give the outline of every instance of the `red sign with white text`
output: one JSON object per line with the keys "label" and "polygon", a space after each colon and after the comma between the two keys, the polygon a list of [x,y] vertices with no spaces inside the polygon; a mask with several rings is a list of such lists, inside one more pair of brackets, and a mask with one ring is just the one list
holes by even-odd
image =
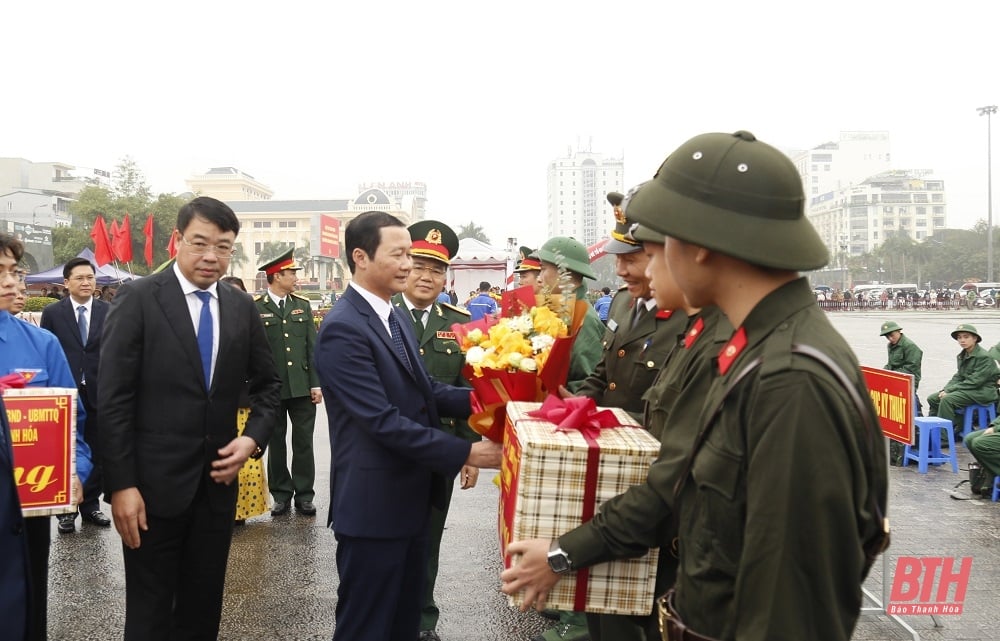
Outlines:
{"label": "red sign with white text", "polygon": [[880,424],[884,435],[893,440],[910,445],[914,442],[914,429],[913,425],[915,396],[913,385],[913,376],[909,374],[862,366],[861,369],[873,403],[880,420]]}
{"label": "red sign with white text", "polygon": [[886,613],[890,615],[962,615],[972,564],[972,557],[916,557],[900,556],[897,561],[889,601],[886,607]]}
{"label": "red sign with white text", "polygon": [[24,516],[36,516],[67,513],[76,511],[72,499],[72,480],[75,474],[75,445],[77,390],[70,388],[27,388],[3,390],[3,398],[9,423],[14,462],[14,476]]}
{"label": "red sign with white text", "polygon": [[319,255],[328,258],[339,258],[340,254],[340,220],[334,216],[325,214],[319,215],[320,239]]}

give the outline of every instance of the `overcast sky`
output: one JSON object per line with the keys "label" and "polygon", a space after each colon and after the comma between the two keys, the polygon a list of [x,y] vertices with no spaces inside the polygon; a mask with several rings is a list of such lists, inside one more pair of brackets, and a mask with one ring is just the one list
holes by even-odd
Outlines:
{"label": "overcast sky", "polygon": [[0,155],[110,169],[125,155],[133,157],[156,192],[183,192],[185,178],[214,166],[236,166],[274,189],[274,199],[349,198],[366,181],[424,181],[428,189],[428,216],[456,226],[474,219],[500,247],[511,236],[530,246],[545,240],[546,164],[578,144],[625,159],[625,187],[648,179],[669,152],[696,133],[745,129],[781,148],[804,149],[838,139],[840,130],[889,130],[894,168],[929,168],[946,181],[949,226],[967,228],[987,215],[987,121],[975,108],[1000,103],[996,6],[991,2],[866,1],[714,2],[512,0],[504,3],[344,1],[306,2],[37,2],[14,0],[5,4],[2,44],[5,55]]}

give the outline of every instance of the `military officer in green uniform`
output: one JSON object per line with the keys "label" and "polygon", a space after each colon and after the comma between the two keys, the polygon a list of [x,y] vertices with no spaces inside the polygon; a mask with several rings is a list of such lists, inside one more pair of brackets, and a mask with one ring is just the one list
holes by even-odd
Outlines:
{"label": "military officer in green uniform", "polygon": [[548,555],[548,574],[533,545],[514,549],[534,555],[523,574],[504,572],[505,592],[526,589],[525,602],[541,607],[554,580],[553,570],[568,571],[616,557],[640,554],[651,527],[649,513],[671,512],[677,528],[677,581],[658,605],[665,639],[764,641],[768,639],[850,639],[860,611],[862,581],[887,540],[885,451],[877,420],[853,351],[820,311],[807,281],[798,272],[822,267],[829,257],[821,240],[804,215],[804,194],[797,170],[785,155],[742,130],[733,134],[704,134],[687,141],[666,159],[653,179],[637,188],[626,208],[630,218],[666,236],[665,255],[672,275],[691,306],[717,305],[736,329],[714,359],[712,381],[701,405],[697,436],[678,476],[658,457],[646,482],[623,495],[646,496],[641,507],[621,511],[604,520],[597,545],[576,545],[568,534],[555,541]]}
{"label": "military officer in green uniform", "polygon": [[[432,220],[422,220],[408,227],[412,242],[411,251],[413,266],[409,274],[405,291],[390,298],[393,305],[405,308],[412,319],[419,350],[429,375],[441,383],[460,386],[467,385],[460,374],[465,360],[451,325],[470,321],[470,312],[452,305],[437,302],[437,295],[445,283],[451,258],[457,253],[459,242],[453,230],[443,223]],[[434,588],[438,571],[440,546],[448,510],[432,508],[428,528],[428,564],[420,626],[419,641],[440,641],[435,629],[439,618],[439,609],[434,599]],[[468,425],[467,420],[441,417],[441,430],[474,442],[482,439]],[[459,485],[463,490],[476,486],[479,471],[476,467],[464,466],[459,473]],[[454,480],[449,480],[448,494],[452,491]]]}
{"label": "military officer in green uniform", "polygon": [[959,343],[961,350],[957,356],[957,371],[941,391],[928,395],[929,415],[951,420],[957,437],[961,437],[963,427],[955,411],[973,404],[988,405],[997,402],[997,382],[1000,371],[993,356],[980,345],[982,339],[975,326],[968,324],[959,324],[950,336]]}
{"label": "military officer in green uniform", "polygon": [[518,275],[518,287],[531,286],[534,290],[536,295],[541,293],[541,285],[538,278],[541,268],[541,264],[534,250],[524,246],[520,247],[520,258],[513,272]]}
{"label": "military officer in green uniform", "polygon": [[[914,401],[915,415],[922,416],[922,407],[917,391],[921,377],[922,351],[911,339],[902,333],[902,328],[894,321],[885,321],[880,328],[880,335],[887,339],[888,363],[884,366],[885,370],[912,374],[914,384]],[[890,461],[892,465],[901,465],[904,451],[903,444],[893,440],[889,442],[890,454]]]}
{"label": "military officer in green uniform", "polygon": [[[299,266],[294,259],[291,247],[279,257],[259,267],[266,275],[268,286],[266,292],[254,298],[282,381],[281,406],[268,448],[267,473],[270,492],[274,500],[271,513],[274,517],[286,514],[293,502],[297,511],[306,516],[315,516],[314,496],[315,466],[313,439],[316,404],[323,402],[318,375],[312,365],[316,331],[309,300],[296,293]],[[286,437],[288,420],[291,424],[291,446],[292,450],[291,473],[288,468]]]}
{"label": "military officer in green uniform", "polygon": [[[553,237],[548,240],[532,255],[540,261],[539,281],[542,293],[559,294],[574,294],[577,300],[587,300],[587,288],[583,282],[584,278],[595,280],[596,276],[591,268],[587,248],[577,240],[569,237]],[[595,369],[603,354],[602,337],[606,329],[592,305],[587,304],[585,314],[571,352],[567,386],[570,392],[575,392]]]}
{"label": "military officer in green uniform", "polygon": [[[607,196],[614,206],[616,224],[604,250],[615,257],[616,273],[625,283],[613,298],[603,342],[603,354],[593,373],[584,380],[574,395],[592,397],[599,406],[623,408],[638,421],[642,419],[644,407],[643,395],[652,383],[669,353],[685,330],[685,314],[672,315],[673,310],[660,310],[650,291],[650,277],[646,274],[649,261],[642,244],[629,235],[629,223],[620,206],[623,196],[615,191]],[[568,390],[562,389],[563,396],[569,395]]]}

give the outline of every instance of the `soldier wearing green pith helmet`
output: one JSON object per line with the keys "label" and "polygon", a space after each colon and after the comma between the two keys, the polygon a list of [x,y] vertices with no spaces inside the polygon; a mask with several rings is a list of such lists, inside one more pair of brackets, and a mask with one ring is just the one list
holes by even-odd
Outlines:
{"label": "soldier wearing green pith helmet", "polygon": [[980,345],[982,338],[975,326],[968,324],[960,324],[951,334],[952,338],[957,341],[961,349],[957,357],[957,371],[943,389],[928,396],[929,414],[952,421],[956,436],[960,438],[963,428],[962,424],[955,411],[974,404],[987,405],[997,402],[997,381],[1000,371],[994,358]]}

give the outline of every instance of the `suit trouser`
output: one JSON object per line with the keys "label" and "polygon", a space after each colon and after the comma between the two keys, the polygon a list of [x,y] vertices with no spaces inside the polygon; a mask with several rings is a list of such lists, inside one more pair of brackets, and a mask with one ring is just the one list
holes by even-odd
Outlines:
{"label": "suit trouser", "polygon": [[31,607],[29,626],[30,633],[28,638],[32,641],[45,641],[47,637],[47,604],[49,553],[51,538],[51,518],[46,516],[24,518],[28,550],[31,579],[31,593],[30,597]]}
{"label": "suit trouser", "polygon": [[87,416],[84,431],[84,439],[91,449],[92,454],[93,468],[87,480],[83,486],[83,499],[78,508],[81,515],[90,513],[101,509],[100,499],[103,483],[103,476],[101,472],[98,423],[98,409],[89,402],[85,386],[81,386],[79,392]]}
{"label": "suit trouser", "polygon": [[[441,612],[434,601],[434,588],[439,567],[440,546],[450,505],[450,500],[443,511],[432,506],[430,516],[428,530],[427,572],[424,588],[423,606],[421,610],[420,625],[420,630],[435,630]],[[454,480],[449,480],[446,484],[448,497],[450,498],[454,488]]]}
{"label": "suit trouser", "polygon": [[420,607],[423,599],[421,587],[425,583],[427,538],[425,534],[410,538],[378,539],[351,537],[336,533],[337,546],[336,555],[339,580],[333,641],[414,641],[419,635]]}
{"label": "suit trouser", "polygon": [[[269,490],[275,501],[288,502],[294,497],[296,502],[314,500],[315,463],[313,441],[316,407],[310,396],[282,399],[268,449],[267,470]],[[291,474],[288,469],[286,436],[287,430],[286,412],[291,424],[291,443],[292,451]]]}
{"label": "suit trouser", "polygon": [[972,432],[965,437],[964,442],[966,446],[978,462],[983,465],[992,476],[1000,475],[1000,434],[994,433],[987,435],[983,429]]}
{"label": "suit trouser", "polygon": [[230,511],[212,511],[204,488],[200,488],[190,507],[176,517],[165,518],[147,513],[148,531],[140,531],[141,546],[133,551],[123,545],[126,577],[126,602],[125,641],[216,641],[221,617],[226,568],[232,536],[235,501]]}

